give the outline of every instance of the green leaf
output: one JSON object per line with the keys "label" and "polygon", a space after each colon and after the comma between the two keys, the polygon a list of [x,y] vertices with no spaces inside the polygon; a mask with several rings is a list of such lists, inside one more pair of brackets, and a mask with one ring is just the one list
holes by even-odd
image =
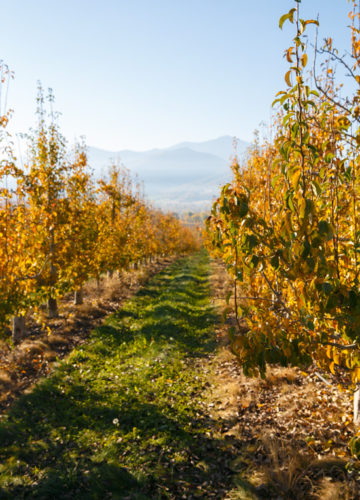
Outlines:
{"label": "green leaf", "polygon": [[298,134],[299,128],[299,123],[297,122],[296,121],[292,127],[292,133],[293,137],[295,137],[296,138]]}
{"label": "green leaf", "polygon": [[313,272],[315,268],[315,261],[313,257],[308,257],[306,262],[308,266],[310,271]]}
{"label": "green leaf", "polygon": [[238,209],[237,210],[237,214],[240,218],[244,218],[247,214],[249,210],[248,203],[248,202],[245,196],[243,194],[243,196],[236,198],[237,202]]}
{"label": "green leaf", "polygon": [[288,13],[281,16],[279,20],[279,28],[282,29],[283,25],[286,20],[290,20],[291,23],[293,23],[294,12],[297,10],[294,8],[292,8]]}
{"label": "green leaf", "polygon": [[311,243],[313,248],[319,248],[320,244],[321,246],[322,240],[319,236],[315,236],[312,240],[312,242]]}
{"label": "green leaf", "polygon": [[239,281],[243,281],[244,278],[243,273],[242,271],[238,271],[236,277],[237,280]]}
{"label": "green leaf", "polygon": [[251,259],[251,263],[254,269],[255,268],[256,268],[260,261],[260,258],[258,257],[259,256],[253,255]]}
{"label": "green leaf", "polygon": [[279,267],[279,257],[276,255],[272,257],[270,262],[273,268],[274,267],[276,269],[280,268]]}
{"label": "green leaf", "polygon": [[236,328],[233,326],[231,326],[228,330],[228,335],[231,342],[233,342],[235,339],[236,332]]}
{"label": "green leaf", "polygon": [[350,290],[349,293],[349,305],[351,309],[355,309],[356,306],[358,301],[358,295],[354,290]]}
{"label": "green leaf", "polygon": [[360,437],[358,436],[356,436],[352,438],[350,442],[350,447],[352,454],[356,456],[358,458],[360,458]]}
{"label": "green leaf", "polygon": [[330,224],[326,221],[325,220],[321,220],[318,224],[318,230],[320,235],[323,236],[327,236],[328,239],[332,238],[333,234],[332,228]]}
{"label": "green leaf", "polygon": [[258,245],[258,240],[255,235],[247,235],[246,240],[248,246],[250,251]]}
{"label": "green leaf", "polygon": [[311,185],[315,194],[318,196],[320,196],[321,192],[322,192],[321,187],[317,181],[313,180],[311,183]]}
{"label": "green leaf", "polygon": [[308,320],[307,323],[307,328],[308,328],[313,331],[315,328],[315,326],[312,320]]}
{"label": "green leaf", "polygon": [[232,308],[229,306],[225,308],[222,313],[222,321],[224,324],[228,316],[232,311]]}
{"label": "green leaf", "polygon": [[314,202],[310,199],[306,199],[305,216],[310,215],[308,214],[313,213],[314,209]]}
{"label": "green leaf", "polygon": [[308,241],[306,239],[303,244],[302,249],[301,257],[304,261],[308,257],[311,251],[311,247]]}
{"label": "green leaf", "polygon": [[326,163],[330,163],[335,156],[333,153],[327,153],[324,158],[324,159]]}
{"label": "green leaf", "polygon": [[276,188],[275,187],[277,183],[277,182],[281,176],[279,175],[274,176],[271,180],[271,184],[272,188]]}
{"label": "green leaf", "polygon": [[293,212],[295,212],[295,208],[293,202],[293,195],[291,194],[289,194],[286,199],[286,202],[289,209]]}
{"label": "green leaf", "polygon": [[279,20],[279,28],[282,29],[284,22],[289,19],[289,13],[282,15]]}

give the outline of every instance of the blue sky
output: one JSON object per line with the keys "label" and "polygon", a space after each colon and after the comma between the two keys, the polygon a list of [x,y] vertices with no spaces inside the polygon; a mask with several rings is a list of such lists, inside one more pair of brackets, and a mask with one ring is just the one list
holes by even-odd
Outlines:
{"label": "blue sky", "polygon": [[[184,140],[201,141],[228,134],[250,141],[260,122],[269,120],[271,103],[276,92],[285,87],[283,76],[287,66],[282,54],[291,42],[292,31],[286,26],[282,32],[278,27],[278,18],[296,4],[292,0],[33,0],[0,0],[0,56],[16,74],[10,86],[9,104],[15,111],[12,123],[12,130],[24,132],[35,123],[34,113],[37,80],[54,89],[57,109],[62,113],[60,122],[63,133],[70,141],[84,134],[88,144],[110,150],[131,149],[141,150],[168,146]],[[346,0],[302,0],[302,18],[315,17],[319,12],[321,25],[320,37],[331,34],[341,48],[348,45],[347,16],[349,5]]]}

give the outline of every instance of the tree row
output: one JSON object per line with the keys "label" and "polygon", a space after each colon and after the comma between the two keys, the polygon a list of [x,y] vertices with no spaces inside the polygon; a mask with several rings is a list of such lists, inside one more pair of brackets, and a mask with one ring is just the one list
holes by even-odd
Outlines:
{"label": "tree row", "polygon": [[[111,274],[155,256],[186,253],[194,249],[198,244],[194,232],[183,226],[176,217],[153,209],[141,193],[140,185],[132,180],[128,170],[112,164],[106,176],[97,181],[93,178],[88,163],[85,144],[80,143],[70,152],[59,130],[56,114],[52,111],[53,99],[51,91],[46,101],[40,87],[37,100],[37,126],[27,137],[28,148],[24,165],[20,166],[14,155],[12,139],[7,130],[11,112],[3,112],[0,119],[1,126],[0,145],[2,149],[0,168],[0,328],[5,329],[13,317],[13,339],[16,343],[23,333],[25,316],[30,309],[36,317],[40,305],[46,303],[50,318],[58,315],[58,299],[70,291],[74,291],[76,303],[82,303],[82,288],[85,282],[91,278],[99,279],[103,273]],[[2,83],[3,89],[10,75],[3,65],[2,70]]]}
{"label": "tree row", "polygon": [[[315,36],[314,65],[308,74],[307,31],[310,25],[317,25],[318,21],[301,19],[298,5],[280,18],[280,28],[286,21],[293,24],[295,34],[292,45],[285,53],[289,66],[285,76],[287,88],[277,94],[274,104],[276,113],[267,138],[261,144],[258,139],[249,152],[247,160],[240,167],[236,157],[233,166],[233,181],[223,187],[207,222],[207,244],[213,254],[223,259],[234,284],[232,299],[236,325],[231,331],[233,351],[238,357],[247,375],[264,374],[268,363],[303,365],[314,361],[322,368],[335,376],[342,385],[355,393],[355,419],[358,413],[357,401],[360,378],[360,202],[360,40],[358,3],[354,1],[350,15],[350,52],[348,58],[341,58],[330,37],[319,47]],[[347,82],[348,95],[344,97],[342,73],[349,75]]]}

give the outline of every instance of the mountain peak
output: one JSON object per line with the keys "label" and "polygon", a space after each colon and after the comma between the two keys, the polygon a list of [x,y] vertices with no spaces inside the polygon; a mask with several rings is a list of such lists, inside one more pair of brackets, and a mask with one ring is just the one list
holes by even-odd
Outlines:
{"label": "mountain peak", "polygon": [[[234,156],[234,137],[229,135],[225,135],[217,138],[200,142],[182,142],[171,147],[166,149],[174,150],[179,149],[185,147],[189,148],[195,151],[203,153],[209,153],[217,156],[225,160],[225,161],[229,161],[232,156]],[[248,148],[249,144],[237,138],[236,137],[237,145],[237,154],[243,154],[244,150]]]}
{"label": "mountain peak", "polygon": [[[89,147],[88,149],[89,163],[98,177],[105,171],[111,160],[118,160],[134,174],[138,175],[140,180],[145,182],[145,193],[157,206],[179,212],[187,210],[203,210],[209,208],[212,200],[218,193],[219,185],[230,180],[231,176],[231,159],[234,155],[233,146],[234,137],[224,135],[218,138],[201,142],[183,142],[167,148],[150,150],[141,152],[137,151],[125,150],[115,152]],[[242,156],[250,145],[244,141],[238,140],[237,154]]]}

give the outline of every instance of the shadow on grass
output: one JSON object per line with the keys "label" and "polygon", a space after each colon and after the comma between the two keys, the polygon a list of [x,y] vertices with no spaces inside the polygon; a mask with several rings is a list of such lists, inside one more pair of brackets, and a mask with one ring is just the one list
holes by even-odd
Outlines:
{"label": "shadow on grass", "polygon": [[112,498],[143,499],[188,498],[193,495],[203,498],[223,498],[231,486],[233,474],[231,463],[238,455],[242,444],[236,440],[216,439],[213,434],[225,423],[212,418],[197,402],[203,389],[192,364],[180,369],[182,360],[201,357],[213,350],[215,314],[209,304],[206,257],[201,255],[177,263],[159,275],[121,310],[108,318],[108,323],[95,331],[88,345],[57,369],[53,375],[36,386],[32,392],[20,398],[0,424],[0,499],[101,499]]}
{"label": "shadow on grass", "polygon": [[[126,307],[112,316],[111,321],[116,323],[119,319],[140,320],[141,324],[137,329],[136,333],[144,336],[148,340],[157,340],[166,338],[174,340],[184,353],[200,356],[213,351],[215,343],[214,336],[208,333],[213,330],[213,326],[218,319],[213,308],[208,304],[209,292],[209,286],[206,271],[195,273],[190,269],[184,273],[184,267],[178,264],[174,266],[173,274],[169,275],[168,271],[164,271],[157,276],[148,287],[139,291],[130,304]],[[122,329],[118,342],[128,341],[132,339],[132,335]],[[181,270],[180,276],[176,276],[177,269]],[[115,338],[118,332],[113,331]]]}
{"label": "shadow on grass", "polygon": [[[126,406],[107,408],[105,398],[101,400],[83,387],[74,386],[66,397],[50,386],[37,388],[14,409],[13,420],[6,430],[1,426],[0,440],[8,453],[1,452],[3,473],[22,477],[25,484],[10,484],[0,491],[0,498],[9,499],[35,498],[40,499],[91,499],[102,499],[111,493],[111,498],[181,498],[196,493],[204,498],[223,498],[226,491],[231,487],[233,474],[231,464],[238,456],[242,444],[233,439],[229,440],[216,439],[205,433],[203,429],[216,429],[220,423],[201,413],[196,416],[183,416],[181,424],[175,413],[171,419],[154,403],[145,404],[133,396],[127,399]],[[98,455],[96,451],[98,442],[83,444],[81,437],[87,430],[102,443],[107,436],[111,437]],[[130,447],[135,451],[136,466],[130,466],[122,457]],[[41,479],[33,477],[38,470],[42,471]],[[115,440],[113,421],[117,417]],[[21,413],[27,415],[18,420]],[[53,440],[54,430],[57,437]],[[125,441],[118,436],[125,436]],[[7,468],[6,461],[10,461]]]}

